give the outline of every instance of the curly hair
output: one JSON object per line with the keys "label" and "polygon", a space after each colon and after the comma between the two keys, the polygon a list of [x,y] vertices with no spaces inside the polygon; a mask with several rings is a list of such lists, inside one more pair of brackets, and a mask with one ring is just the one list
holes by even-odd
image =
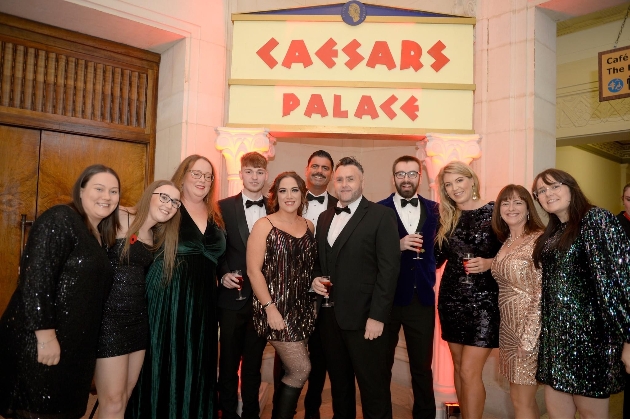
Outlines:
{"label": "curly hair", "polygon": [[295,180],[301,193],[301,200],[300,205],[298,208],[297,214],[301,216],[308,206],[308,202],[306,198],[307,190],[305,182],[295,171],[287,171],[279,174],[274,180],[269,190],[269,207],[272,213],[279,211],[278,194],[278,190],[282,180],[289,177]]}

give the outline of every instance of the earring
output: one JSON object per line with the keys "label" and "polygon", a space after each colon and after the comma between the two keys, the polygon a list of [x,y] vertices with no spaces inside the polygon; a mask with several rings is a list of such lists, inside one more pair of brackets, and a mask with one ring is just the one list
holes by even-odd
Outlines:
{"label": "earring", "polygon": [[472,190],[473,188],[472,195],[472,200],[476,201],[477,199],[478,201],[479,197],[477,193],[475,185],[473,184]]}
{"label": "earring", "polygon": [[528,212],[527,217],[528,222],[530,218],[529,213]]}

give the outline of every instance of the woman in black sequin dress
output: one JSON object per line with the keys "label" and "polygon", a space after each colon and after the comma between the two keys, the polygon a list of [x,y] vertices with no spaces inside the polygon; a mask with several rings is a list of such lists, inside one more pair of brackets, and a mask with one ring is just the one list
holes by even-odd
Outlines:
{"label": "woman in black sequin dress", "polygon": [[[436,262],[438,267],[448,261],[440,283],[438,302],[438,309],[443,339],[448,342],[454,366],[454,382],[463,418],[481,418],[485,401],[485,389],[482,379],[483,367],[492,349],[499,346],[499,329],[498,286],[490,271],[492,261],[501,246],[492,229],[491,221],[494,204],[481,201],[479,197],[479,181],[473,170],[467,165],[458,161],[453,161],[440,170],[436,181],[439,186],[440,200],[440,225],[436,239]],[[464,253],[472,253],[475,257],[467,262],[466,271],[463,262]],[[471,281],[467,285],[467,272]]]}
{"label": "woman in black sequin dress", "polygon": [[106,166],[94,165],[85,169],[74,185],[71,204],[54,206],[43,213],[33,224],[21,262],[18,286],[0,322],[0,414],[6,417],[60,419],[82,418],[86,410],[94,370],[103,306],[112,281],[112,270],[103,245],[114,245],[118,225],[119,179],[115,172]]}
{"label": "woman in black sequin dress", "polygon": [[533,255],[537,267],[542,266],[542,324],[537,376],[537,380],[545,385],[545,395],[547,410],[551,418],[573,417],[577,409],[581,418],[608,418],[609,394],[620,392],[624,385],[623,369],[630,367],[630,260],[630,243],[614,214],[591,205],[572,176],[562,170],[548,169],[537,175],[533,183],[532,192],[542,207],[549,215],[549,222],[545,231],[536,244]]}
{"label": "woman in black sequin dress", "polygon": [[[624,186],[621,198],[624,206],[624,211],[620,212],[617,217],[623,228],[627,237],[630,239],[630,182]],[[630,375],[626,371],[625,378],[624,399],[623,412],[623,416],[625,419],[630,418]]]}
{"label": "woman in black sequin dress", "polygon": [[273,416],[282,419],[292,419],[302,389],[310,371],[310,363],[306,342],[314,327],[314,308],[308,295],[313,268],[317,253],[313,224],[301,216],[306,202],[306,183],[294,172],[284,172],[277,176],[269,191],[269,204],[273,213],[257,221],[253,228],[247,244],[247,262],[248,274],[255,296],[253,301],[254,323],[259,336],[266,336],[281,358],[285,373],[275,401]]}
{"label": "woman in black sequin dress", "polygon": [[[159,249],[173,262],[177,246],[180,217],[178,209],[181,205],[180,192],[171,181],[159,180],[149,185],[135,208],[120,208],[121,227],[118,231],[116,244],[108,250],[108,255],[114,269],[114,280],[111,291],[104,308],[95,374],[95,380],[99,403],[99,416],[106,418],[123,418],[128,399],[136,383],[143,362],[148,339],[148,319],[145,286],[145,277],[147,270],[153,259],[153,252]],[[172,268],[165,273],[169,280],[172,273]]]}

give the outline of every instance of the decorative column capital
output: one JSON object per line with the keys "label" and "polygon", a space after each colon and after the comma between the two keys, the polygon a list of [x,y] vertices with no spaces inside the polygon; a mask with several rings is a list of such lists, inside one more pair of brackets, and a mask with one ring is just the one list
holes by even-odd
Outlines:
{"label": "decorative column capital", "polygon": [[237,194],[242,188],[242,183],[239,176],[240,166],[240,160],[243,154],[250,152],[257,152],[269,159],[275,155],[274,145],[276,141],[274,137],[270,135],[268,129],[262,128],[241,128],[219,127],[215,129],[218,135],[214,146],[221,152],[225,159],[227,167],[228,191],[228,197]]}

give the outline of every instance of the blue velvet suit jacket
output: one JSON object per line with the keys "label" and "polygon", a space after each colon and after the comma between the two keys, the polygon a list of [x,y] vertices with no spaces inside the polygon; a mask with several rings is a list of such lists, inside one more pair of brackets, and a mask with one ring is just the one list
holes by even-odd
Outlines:
{"label": "blue velvet suit jacket", "polygon": [[[400,269],[394,301],[394,305],[401,306],[409,305],[413,299],[414,287],[415,285],[419,301],[424,306],[435,305],[435,293],[434,288],[436,280],[436,265],[434,253],[434,243],[439,221],[439,208],[437,203],[417,195],[419,201],[423,204],[421,214],[420,224],[422,224],[423,246],[425,252],[421,254],[422,260],[415,260],[416,252],[406,250],[401,252]],[[394,193],[378,203],[393,209],[396,214],[397,220],[399,237],[402,238],[409,234],[403,224],[394,204]]]}

